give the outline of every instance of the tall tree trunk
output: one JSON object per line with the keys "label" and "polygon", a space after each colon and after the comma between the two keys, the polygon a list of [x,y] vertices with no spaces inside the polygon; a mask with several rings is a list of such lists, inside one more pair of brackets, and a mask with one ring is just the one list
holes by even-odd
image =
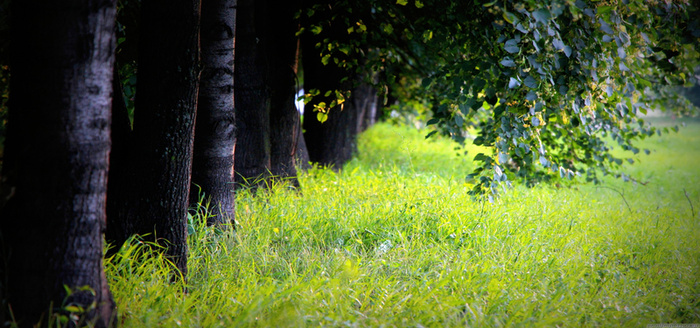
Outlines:
{"label": "tall tree trunk", "polygon": [[237,186],[246,185],[264,185],[270,174],[271,155],[270,134],[270,91],[267,83],[269,64],[264,44],[267,40],[264,34],[266,24],[271,23],[266,21],[265,15],[261,15],[266,7],[266,0],[239,0],[237,10],[235,71],[234,75],[235,83],[234,94],[237,134],[235,164],[235,182]]}
{"label": "tall tree trunk", "polygon": [[354,106],[359,107],[358,134],[366,130],[377,122],[378,101],[377,90],[373,86],[366,83],[362,83],[352,90],[351,100]]}
{"label": "tall tree trunk", "polygon": [[105,239],[110,246],[107,250],[107,257],[114,255],[128,237],[130,231],[126,221],[126,208],[124,204],[125,197],[133,192],[135,185],[131,179],[131,157],[132,134],[131,125],[116,62],[115,62],[113,83],[112,104],[111,139],[112,143],[110,155],[110,167],[108,178],[106,211],[107,215],[107,228],[105,232]]}
{"label": "tall tree trunk", "polygon": [[188,206],[199,73],[198,68],[199,0],[144,0],[141,5],[137,95],[132,139],[128,154],[129,170],[123,170],[125,176],[112,178],[124,181],[123,191],[111,194],[114,212],[110,212],[108,229],[115,231],[107,234],[116,245],[121,246],[126,239],[134,234],[149,235],[148,239],[155,240],[167,248],[166,252],[184,277],[187,272],[187,210]]}
{"label": "tall tree trunk", "polygon": [[190,194],[190,202],[196,205],[201,191],[205,197],[205,202],[209,203],[212,216],[208,217],[208,224],[233,223],[235,214],[233,186],[234,176],[235,124],[234,113],[234,37],[236,6],[237,0],[214,0],[202,2],[202,28],[201,41],[202,63],[203,67],[200,86],[195,137],[192,178],[193,185]]}
{"label": "tall tree trunk", "polygon": [[301,124],[301,114],[296,114],[299,116],[299,120],[300,124],[296,127],[297,143],[297,148],[295,154],[295,162],[297,167],[302,170],[307,170],[311,167],[309,155],[304,136],[303,131]]}
{"label": "tall tree trunk", "polygon": [[296,76],[298,48],[298,39],[296,35],[299,23],[294,17],[300,6],[300,0],[288,0],[268,7],[269,16],[274,24],[267,24],[267,52],[270,56],[270,69],[269,82],[271,93],[270,135],[271,141],[271,166],[270,170],[273,176],[282,180],[287,180],[293,187],[300,187],[296,177],[295,156],[297,148],[298,129],[301,123],[295,103],[297,77]]}
{"label": "tall tree trunk", "polygon": [[[115,313],[104,272],[102,259],[109,149],[110,145],[110,103],[115,41],[114,28],[116,9],[116,1],[26,1],[12,2],[11,99],[6,154],[1,183],[0,212],[0,231],[6,263],[1,266],[3,271],[2,298],[8,303],[19,325],[28,327],[42,320],[47,320],[51,306],[60,309],[69,303],[89,309],[81,319],[101,327],[109,326]],[[75,292],[67,296],[64,285]],[[91,291],[83,290],[86,285]]]}

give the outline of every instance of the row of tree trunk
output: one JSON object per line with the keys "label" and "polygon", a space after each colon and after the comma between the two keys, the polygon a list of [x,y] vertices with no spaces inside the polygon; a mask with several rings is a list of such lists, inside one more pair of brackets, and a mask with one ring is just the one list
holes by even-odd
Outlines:
{"label": "row of tree trunk", "polygon": [[[187,209],[204,195],[211,208],[207,223],[225,226],[234,222],[234,186],[265,186],[277,179],[288,181],[290,186],[297,187],[296,166],[298,158],[339,168],[356,152],[355,137],[376,115],[375,91],[366,85],[356,87],[344,110],[332,109],[328,121],[320,125],[310,103],[306,108],[302,135],[301,119],[293,101],[297,90],[298,24],[293,15],[300,7],[299,0],[270,4],[263,0],[178,0],[141,0],[138,52],[138,85],[133,122],[128,115],[115,64],[116,0],[89,0],[73,1],[25,0],[12,2],[11,86],[10,113],[0,187],[0,242],[2,246],[1,322],[12,319],[22,326],[32,326],[54,306],[55,313],[65,314],[66,304],[77,305],[86,310],[74,324],[91,322],[100,328],[114,324],[115,309],[103,271],[103,233],[114,253],[130,236],[139,235],[161,245],[178,270],[175,277],[187,276]],[[306,89],[335,90],[354,86],[338,83],[347,72],[321,65],[315,39],[302,39]]]}

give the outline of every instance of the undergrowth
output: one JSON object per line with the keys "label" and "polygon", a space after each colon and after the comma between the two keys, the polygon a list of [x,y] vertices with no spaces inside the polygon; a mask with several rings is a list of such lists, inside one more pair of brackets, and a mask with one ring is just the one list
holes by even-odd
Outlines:
{"label": "undergrowth", "polygon": [[473,149],[466,156],[445,139],[423,139],[424,132],[379,123],[361,136],[359,156],[339,172],[317,167],[299,175],[302,191],[296,192],[282,186],[237,194],[236,218],[240,225],[234,234],[207,228],[200,216],[192,219],[187,293],[169,278],[170,266],[162,256],[145,256],[152,249],[136,238],[106,263],[109,282],[124,327],[221,327],[354,326],[419,327],[423,326],[512,327],[635,327],[658,323],[700,323],[700,124],[692,124],[681,132],[646,141],[652,155],[641,155],[630,169],[645,185],[610,179],[602,186],[575,184],[568,189],[545,185],[529,189],[517,185],[492,203],[474,202],[468,195],[464,178],[472,166]]}

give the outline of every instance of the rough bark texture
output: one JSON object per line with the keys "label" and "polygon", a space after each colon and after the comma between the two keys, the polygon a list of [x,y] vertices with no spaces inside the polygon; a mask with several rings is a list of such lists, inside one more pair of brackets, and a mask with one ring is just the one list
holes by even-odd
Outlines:
{"label": "rough bark texture", "polygon": [[167,247],[166,252],[184,277],[187,272],[187,213],[191,175],[191,166],[199,72],[198,68],[199,0],[170,1],[166,0],[149,0],[142,2],[138,71],[138,86],[132,140],[128,154],[129,170],[124,170],[125,176],[114,178],[124,182],[124,190],[111,194],[114,213],[110,210],[108,240],[119,246],[133,234],[148,235],[147,239],[154,240]]}
{"label": "rough bark texture", "polygon": [[235,77],[235,99],[237,134],[235,165],[237,186],[268,186],[271,178],[288,181],[294,187],[298,187],[296,176],[295,157],[299,124],[299,116],[295,106],[297,42],[296,32],[298,28],[298,22],[293,18],[299,7],[299,0],[270,3],[264,0],[240,0],[238,4],[236,40]]}
{"label": "rough bark texture", "polygon": [[268,48],[267,52],[270,56],[270,73],[269,82],[271,93],[270,119],[271,133],[271,174],[279,179],[288,181],[291,186],[298,187],[299,183],[296,177],[295,156],[297,148],[298,129],[301,123],[295,104],[296,87],[297,81],[296,76],[298,39],[295,34],[298,29],[298,22],[293,15],[298,11],[300,4],[298,0],[289,0],[280,2],[273,6],[268,6],[269,16],[274,24],[267,24]]}
{"label": "rough bark texture", "polygon": [[[10,114],[1,187],[0,208],[0,234],[3,246],[2,297],[11,307],[15,319],[21,327],[29,327],[41,320],[45,326],[51,306],[61,314],[63,306],[72,303],[86,309],[95,304],[81,319],[101,327],[109,326],[115,312],[104,273],[102,259],[110,134],[111,83],[115,41],[114,32],[116,1],[27,1],[13,1],[11,63],[12,70]],[[67,300],[64,285],[75,291]],[[77,290],[86,286],[95,293]]]}
{"label": "rough bark texture", "polygon": [[266,7],[266,1],[260,0],[239,0],[237,10],[235,73],[235,109],[237,133],[235,165],[235,185],[264,185],[270,174],[271,155],[270,134],[270,90],[267,82],[269,67],[269,63],[264,44],[267,40],[264,34],[266,24],[271,23],[267,21],[265,15],[261,15]]}
{"label": "rough bark texture", "polygon": [[205,198],[205,202],[210,204],[209,210],[212,216],[208,217],[208,225],[234,223],[234,195],[233,191],[235,138],[234,99],[233,85],[234,81],[234,37],[236,0],[213,0],[203,2],[201,19],[202,23],[201,41],[202,71],[200,86],[195,135],[192,180],[193,184],[190,195],[191,203],[197,204],[201,193]]}

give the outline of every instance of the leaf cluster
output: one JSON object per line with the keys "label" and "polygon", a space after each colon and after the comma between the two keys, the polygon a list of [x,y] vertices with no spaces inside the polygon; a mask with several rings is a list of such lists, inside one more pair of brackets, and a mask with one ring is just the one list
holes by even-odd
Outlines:
{"label": "leaf cluster", "polygon": [[[531,1],[384,1],[374,0],[360,4],[340,1],[334,5],[344,9],[343,16],[329,22],[349,26],[344,40],[329,38],[328,52],[322,56],[351,69],[380,71],[385,78],[379,81],[407,101],[422,102],[430,109],[432,116],[426,123],[461,144],[469,142],[489,148],[491,153],[479,153],[474,159],[481,164],[468,176],[476,181],[472,195],[493,194],[516,178],[531,186],[544,181],[562,181],[583,175],[587,181],[600,182],[601,176],[611,174],[626,178],[620,171],[625,162],[631,163],[642,150],[634,145],[638,141],[661,132],[644,121],[644,114],[659,108],[681,114],[695,112],[691,106],[678,106],[678,97],[671,94],[671,85],[697,85],[698,45],[700,34],[698,6],[687,2],[613,1],[596,2],[579,0]],[[368,65],[354,66],[356,62],[342,58],[371,53]],[[631,157],[621,158],[610,153],[615,146],[625,150]],[[341,55],[332,49],[344,49]]]}

